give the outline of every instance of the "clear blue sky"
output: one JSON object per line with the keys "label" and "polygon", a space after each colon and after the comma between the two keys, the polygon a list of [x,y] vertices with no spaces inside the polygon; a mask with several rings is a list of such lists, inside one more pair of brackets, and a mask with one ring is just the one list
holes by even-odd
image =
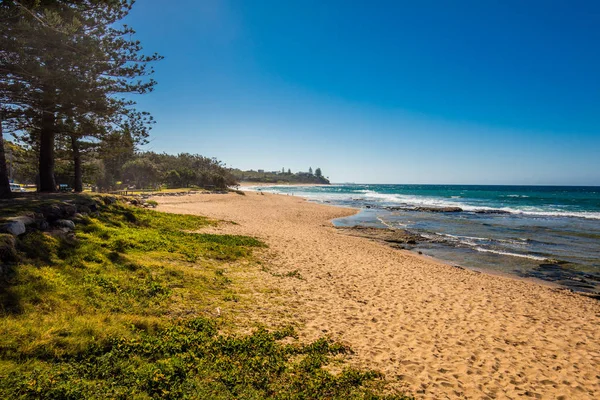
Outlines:
{"label": "clear blue sky", "polygon": [[600,186],[600,1],[510,1],[490,0],[456,1],[215,0],[138,0],[126,22],[135,29],[147,52],[157,51],[166,58],[156,65],[158,85],[154,93],[137,98],[141,108],[151,112],[157,120],[148,149],[167,153],[190,152],[219,158],[228,165],[245,169],[279,169],[306,170],[318,167],[335,182],[396,183],[567,184]]}

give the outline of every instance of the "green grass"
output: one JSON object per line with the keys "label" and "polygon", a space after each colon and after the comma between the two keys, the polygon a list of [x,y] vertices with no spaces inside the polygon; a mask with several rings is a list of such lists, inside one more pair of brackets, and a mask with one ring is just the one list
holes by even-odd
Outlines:
{"label": "green grass", "polygon": [[[252,334],[235,334],[232,326],[243,321],[213,316],[215,309],[237,307],[246,300],[242,293],[242,283],[236,281],[235,272],[250,268],[259,269],[251,253],[265,244],[251,237],[194,233],[217,222],[202,217],[161,213],[117,204],[102,207],[101,212],[77,225],[76,235],[31,232],[18,238],[16,245],[19,262],[3,267],[7,273],[0,277],[0,398],[36,398],[59,399],[99,398],[295,399],[402,398],[398,395],[384,396],[385,383],[377,373],[344,368],[343,356],[350,350],[325,338],[309,344],[299,344],[292,329],[283,329],[273,332],[260,328]],[[342,372],[332,373],[322,367],[334,364]]]}

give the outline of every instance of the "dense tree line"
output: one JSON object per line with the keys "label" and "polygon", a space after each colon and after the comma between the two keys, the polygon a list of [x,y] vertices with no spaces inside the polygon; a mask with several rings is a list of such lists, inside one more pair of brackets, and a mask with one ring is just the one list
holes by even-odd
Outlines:
{"label": "dense tree line", "polygon": [[158,54],[144,55],[140,43],[132,37],[136,32],[128,26],[118,26],[118,22],[128,14],[134,2],[130,0],[27,0],[17,1],[5,0],[0,3],[0,196],[9,196],[8,173],[3,136],[9,132],[17,139],[23,149],[37,157],[36,180],[40,191],[52,192],[57,190],[56,179],[61,173],[60,160],[70,157],[75,190],[81,191],[87,160],[114,150],[116,145],[122,147],[144,143],[153,121],[150,115],[137,109],[129,94],[142,94],[151,92],[156,82],[151,79],[153,62],[162,59]]}
{"label": "dense tree line", "polygon": [[173,155],[162,153],[147,152],[138,154],[123,165],[123,181],[129,185],[133,185],[139,188],[152,187],[163,185],[174,188],[186,187],[223,188],[236,185],[237,181],[226,166],[216,159],[187,153]]}
{"label": "dense tree line", "polygon": [[[115,135],[107,138],[107,143],[98,150],[84,152],[81,181],[83,185],[94,187],[102,191],[120,190],[128,187],[143,188],[154,188],[166,186],[171,188],[188,187],[223,188],[236,185],[237,181],[230,169],[218,160],[199,155],[183,153],[177,155],[149,152],[136,152],[133,140],[122,135]],[[5,140],[9,178],[21,183],[35,184],[37,171],[35,152],[23,146]],[[73,185],[74,181],[74,164],[68,148],[57,146],[56,156],[55,175],[58,182]],[[111,149],[110,143],[115,144]]]}

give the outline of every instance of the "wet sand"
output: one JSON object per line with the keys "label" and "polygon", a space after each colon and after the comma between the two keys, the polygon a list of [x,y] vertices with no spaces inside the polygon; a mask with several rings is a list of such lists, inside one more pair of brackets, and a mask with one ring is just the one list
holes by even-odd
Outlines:
{"label": "wet sand", "polygon": [[389,379],[397,381],[417,398],[438,399],[470,398],[475,399],[528,397],[550,399],[600,399],[600,301],[525,281],[459,269],[407,251],[397,250],[367,239],[342,234],[332,227],[331,219],[354,214],[354,210],[309,203],[297,197],[247,192],[247,196],[203,194],[175,197],[156,197],[161,211],[195,214],[236,222],[211,229],[216,232],[256,236],[268,244],[270,249],[263,255],[265,265],[280,274],[296,271],[303,278],[285,277],[276,278],[265,272],[260,272],[264,285],[274,285],[281,290],[286,311],[299,324],[302,338],[311,339],[326,335],[351,346],[356,353],[353,362],[382,371]]}

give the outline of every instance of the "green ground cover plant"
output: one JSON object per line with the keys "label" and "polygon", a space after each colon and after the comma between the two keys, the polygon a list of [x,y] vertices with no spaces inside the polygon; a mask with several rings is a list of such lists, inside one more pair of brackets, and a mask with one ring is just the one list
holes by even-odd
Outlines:
{"label": "green ground cover plant", "polygon": [[[78,399],[83,398],[247,399],[404,398],[399,395],[386,393],[384,380],[375,372],[344,368],[343,357],[350,350],[325,338],[309,344],[297,342],[292,327],[271,331],[260,327],[250,334],[235,333],[229,328],[236,322],[212,315],[213,309],[240,301],[239,284],[229,273],[237,268],[257,268],[252,251],[266,245],[251,237],[202,233],[201,229],[218,223],[203,217],[162,213],[117,203],[108,205],[80,220],[75,233],[31,231],[16,239],[14,263],[4,265],[0,285],[0,398]],[[327,365],[335,365],[338,373],[330,372]]]}

